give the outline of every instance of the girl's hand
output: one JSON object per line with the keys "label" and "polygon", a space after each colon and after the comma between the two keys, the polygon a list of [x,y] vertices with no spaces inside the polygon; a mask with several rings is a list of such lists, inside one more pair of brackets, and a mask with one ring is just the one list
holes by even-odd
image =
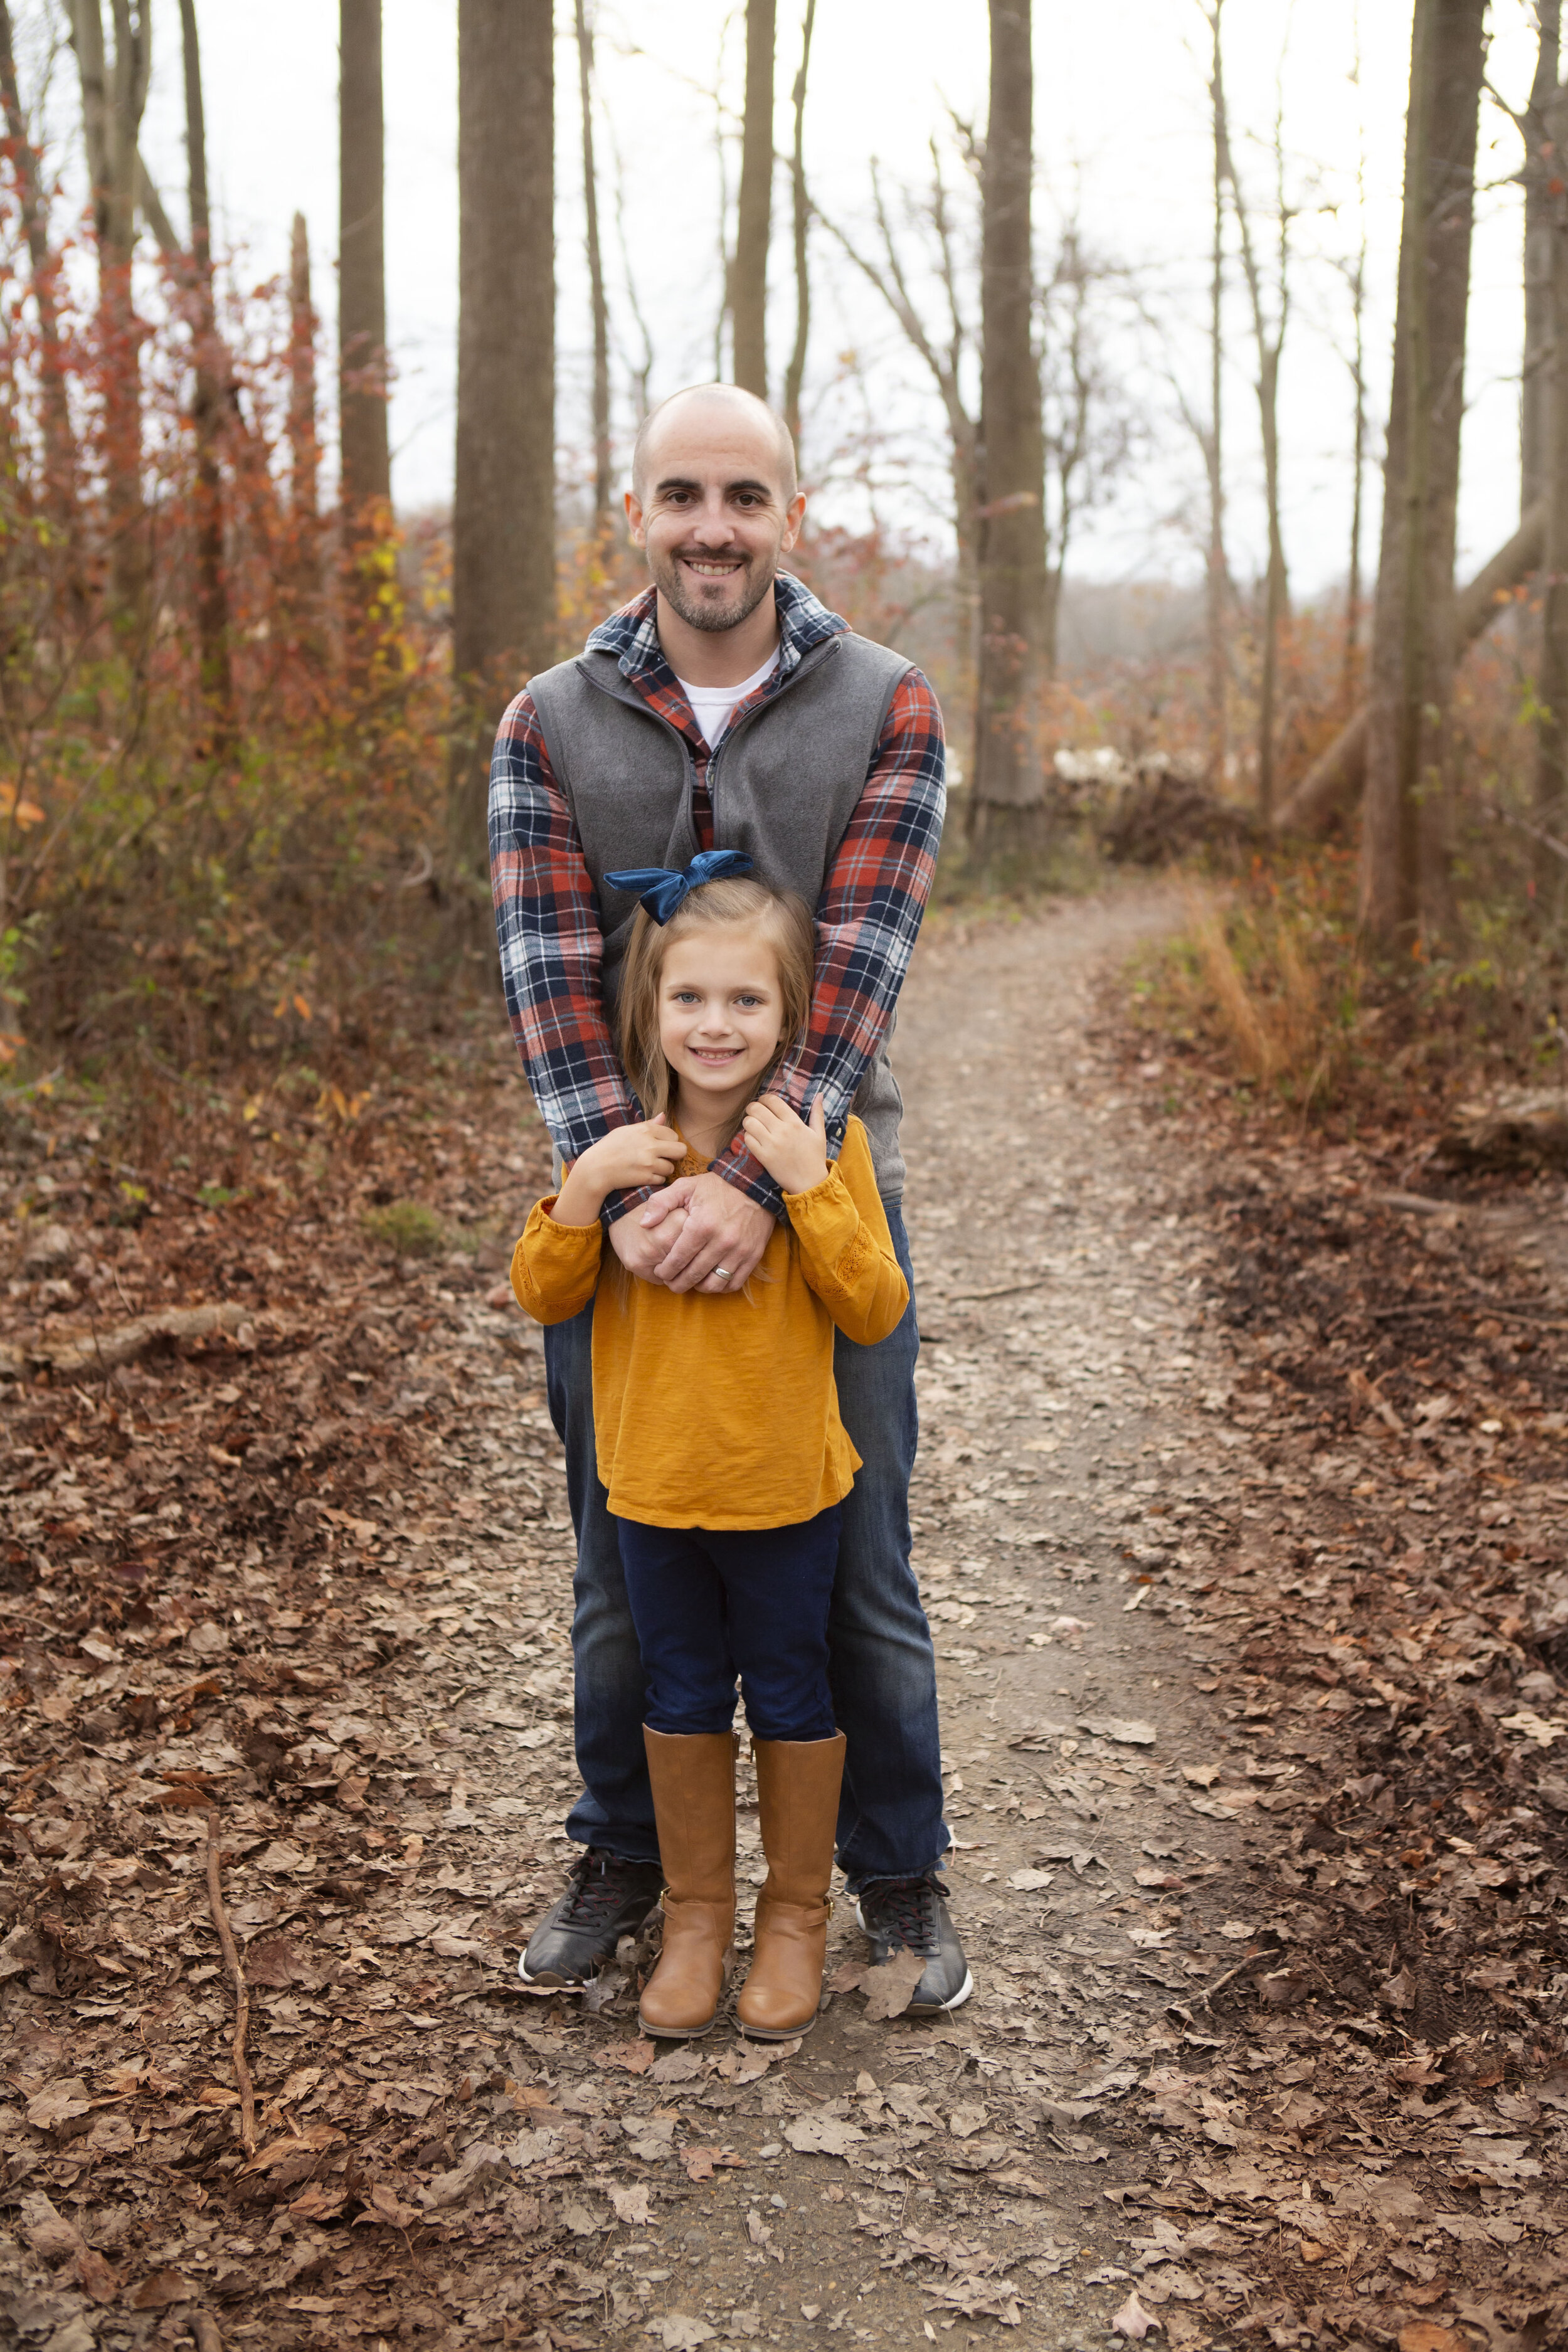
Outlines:
{"label": "girl's hand", "polygon": [[595,1221],[605,1199],[611,1192],[647,1185],[665,1186],[686,1154],[687,1145],[660,1113],[649,1120],[613,1129],[579,1157],[564,1180],[552,1213],[556,1222],[584,1226]]}
{"label": "girl's hand", "polygon": [[819,1093],[811,1106],[809,1123],[803,1121],[782,1096],[765,1096],[751,1104],[743,1116],[742,1128],[750,1150],[787,1193],[805,1193],[826,1181],[828,1173],[824,1100]]}

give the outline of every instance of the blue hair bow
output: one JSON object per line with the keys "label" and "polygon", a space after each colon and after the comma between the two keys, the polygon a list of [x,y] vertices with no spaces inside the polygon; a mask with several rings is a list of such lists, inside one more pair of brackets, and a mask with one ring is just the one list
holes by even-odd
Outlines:
{"label": "blue hair bow", "polygon": [[645,909],[661,927],[669,921],[692,889],[712,881],[750,872],[754,860],[747,854],[732,850],[710,850],[697,854],[683,871],[660,867],[645,867],[605,872],[604,881],[618,889],[637,892]]}

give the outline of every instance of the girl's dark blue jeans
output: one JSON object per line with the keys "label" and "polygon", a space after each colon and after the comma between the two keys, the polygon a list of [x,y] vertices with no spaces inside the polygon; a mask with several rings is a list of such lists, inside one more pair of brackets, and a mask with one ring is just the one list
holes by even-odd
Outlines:
{"label": "girl's dark blue jeans", "polygon": [[656,1732],[671,1736],[723,1734],[732,1726],[738,1675],[752,1737],[770,1741],[816,1741],[832,1738],[837,1729],[829,1685],[827,1629],[843,1513],[836,1505],[804,1523],[766,1529],[664,1528],[617,1517],[615,1520],[626,1593],[646,1678],[645,1722]]}

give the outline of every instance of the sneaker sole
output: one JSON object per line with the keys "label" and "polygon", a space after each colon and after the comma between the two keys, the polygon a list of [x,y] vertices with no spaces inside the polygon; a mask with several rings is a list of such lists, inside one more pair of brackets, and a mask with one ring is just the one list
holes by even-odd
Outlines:
{"label": "sneaker sole", "polygon": [[956,1993],[947,2000],[940,2003],[911,2004],[905,2014],[915,2017],[936,2015],[950,2012],[963,2005],[972,1995],[973,1989],[973,1974],[966,1969],[963,1982]]}
{"label": "sneaker sole", "polygon": [[547,1969],[535,1976],[527,1969],[523,1959],[520,1958],[517,1973],[520,1981],[525,1990],[543,1997],[558,1994],[581,1995],[598,1983],[599,1973],[578,1979],[567,1979]]}
{"label": "sneaker sole", "polygon": [[[958,1990],[947,2000],[942,2002],[915,2004],[911,2002],[904,2014],[913,2017],[931,2016],[951,2012],[965,2003],[973,1992],[973,1981],[972,1973],[966,1965],[963,1981]],[[864,1933],[869,1934],[858,1900],[855,1906],[856,1920]]]}

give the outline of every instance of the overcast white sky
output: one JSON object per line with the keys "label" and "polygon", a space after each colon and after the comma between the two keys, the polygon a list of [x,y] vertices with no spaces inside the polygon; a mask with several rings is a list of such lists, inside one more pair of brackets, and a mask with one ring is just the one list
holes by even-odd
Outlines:
{"label": "overcast white sky", "polygon": [[[1208,187],[1205,36],[1195,0],[1120,0],[1091,9],[1036,0],[1037,222],[1043,252],[1069,205],[1097,253],[1133,272],[1138,303],[1160,326],[1137,325],[1125,299],[1109,332],[1113,371],[1148,435],[1109,504],[1086,523],[1073,569],[1100,578],[1192,573],[1196,467],[1160,371],[1173,367],[1201,398]],[[1347,307],[1334,260],[1355,247],[1354,178],[1364,142],[1371,280],[1368,335],[1380,452],[1396,256],[1409,26],[1409,0],[1227,0],[1227,73],[1238,156],[1264,205],[1278,80],[1300,251],[1283,376],[1286,538],[1293,576],[1303,591],[1342,573],[1349,509]],[[728,0],[602,0],[600,163],[614,246],[611,125],[620,152],[630,266],[654,336],[654,395],[710,373],[718,278],[714,87],[739,104],[744,10]],[[448,495],[452,461],[456,309],[456,0],[384,0],[388,272],[395,495],[407,507]],[[200,0],[211,173],[223,231],[246,248],[253,278],[282,268],[292,210],[307,214],[318,266],[318,300],[330,327],[335,308],[337,11],[330,0]],[[864,233],[873,154],[890,176],[916,183],[929,171],[928,141],[955,114],[983,123],[987,65],[985,0],[826,0],[819,9],[807,116],[807,167],[814,195],[829,217]],[[850,446],[870,428],[879,509],[889,521],[926,526],[942,490],[940,415],[879,303],[819,231],[813,245],[818,281],[804,457],[836,520],[862,520],[868,494],[845,477]],[[1482,194],[1475,246],[1460,539],[1466,566],[1506,538],[1518,510],[1517,376],[1521,320],[1519,191],[1509,186]],[[559,439],[568,454],[585,443],[586,320],[574,58],[568,0],[560,0],[557,57]],[[1245,572],[1261,553],[1256,424],[1239,284],[1235,298],[1228,397],[1234,563]],[[155,0],[154,87],[143,146],[179,216],[184,176],[176,0]],[[1535,37],[1530,0],[1492,0],[1490,77],[1515,103],[1529,87]],[[785,178],[776,194],[770,356],[781,371],[793,329]],[[803,0],[779,0],[778,139],[784,148]],[[1518,169],[1518,137],[1489,102],[1483,110],[1480,181],[1501,180]],[[618,255],[611,254],[616,331],[633,341]],[[625,373],[617,378],[617,425],[632,422]],[[1373,481],[1368,554],[1374,552],[1378,496]]]}

